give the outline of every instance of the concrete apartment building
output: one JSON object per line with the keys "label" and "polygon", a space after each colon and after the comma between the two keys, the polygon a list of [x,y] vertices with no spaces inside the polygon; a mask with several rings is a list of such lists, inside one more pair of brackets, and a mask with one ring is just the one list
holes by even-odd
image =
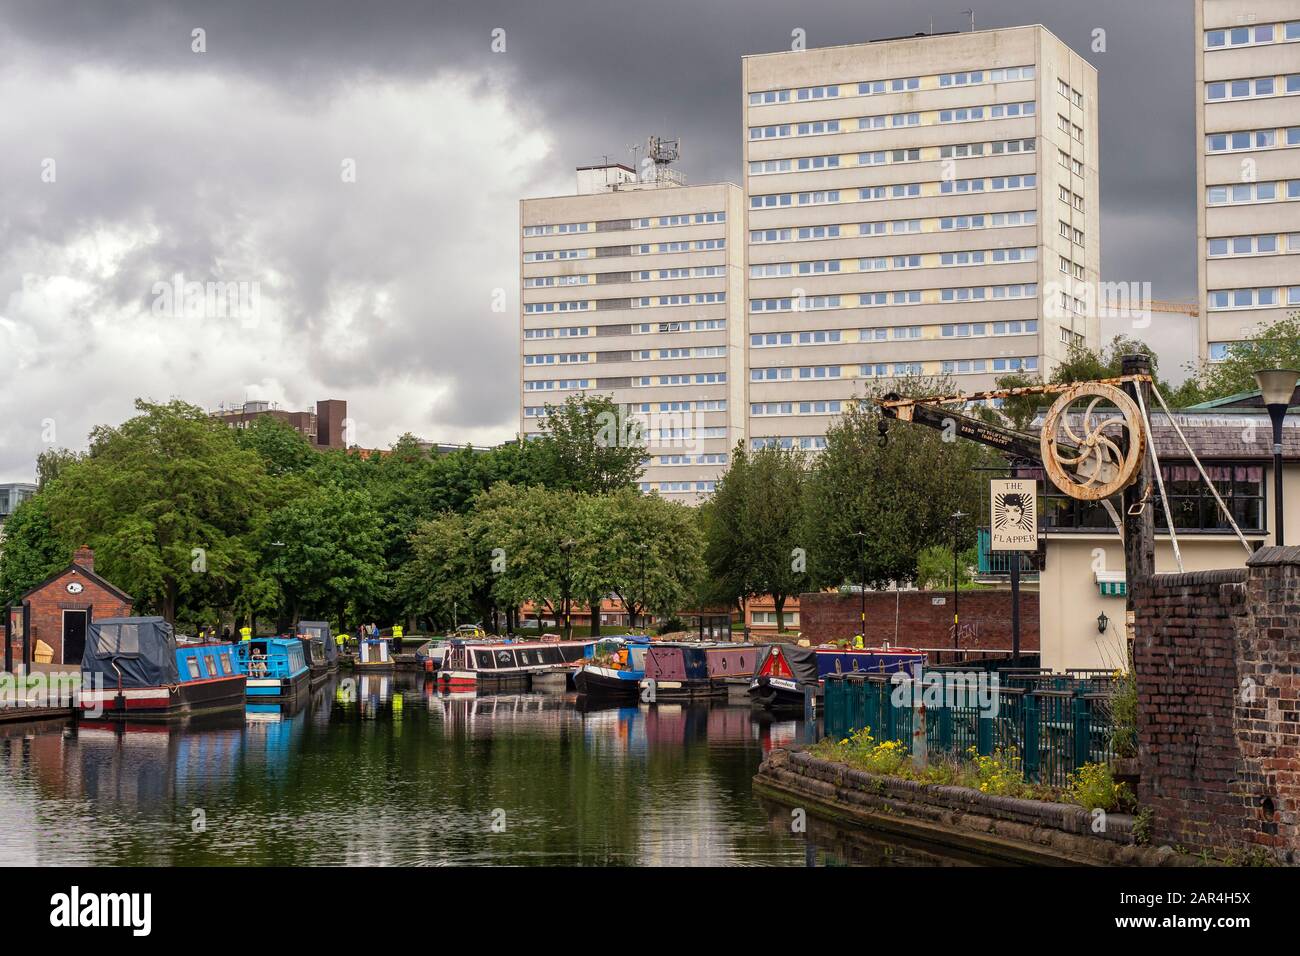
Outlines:
{"label": "concrete apartment building", "polygon": [[606,394],[646,425],[647,462],[640,488],[691,504],[712,492],[718,476],[726,470],[730,449],[744,437],[743,202],[736,184],[685,185],[665,164],[643,178],[621,163],[579,169],[575,195],[521,200],[520,213],[521,299],[521,366],[520,435],[526,438],[540,434],[546,404],[558,405],[574,394]]}
{"label": "concrete apartment building", "polygon": [[1037,26],[911,37],[819,49],[746,56],[742,64],[748,291],[748,402],[751,445],[771,441],[816,450],[844,401],[905,375],[948,375],[963,392],[992,388],[997,377],[1016,371],[1044,375],[1073,342],[1099,345],[1099,321],[1092,305],[1099,276],[1098,121],[1096,69],[1048,31]]}
{"label": "concrete apartment building", "polygon": [[1198,279],[1201,314],[1199,351],[1203,361],[1224,359],[1230,343],[1249,337],[1300,306],[1300,209],[1300,100],[1293,98],[1300,93],[1300,1],[1287,0],[1195,0],[1198,227],[1197,234]]}

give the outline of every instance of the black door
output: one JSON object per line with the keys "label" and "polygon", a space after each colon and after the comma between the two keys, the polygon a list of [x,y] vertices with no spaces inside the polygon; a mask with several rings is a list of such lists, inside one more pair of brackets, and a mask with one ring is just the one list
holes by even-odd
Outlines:
{"label": "black door", "polygon": [[63,664],[81,664],[85,647],[87,624],[87,610],[65,610],[63,616]]}

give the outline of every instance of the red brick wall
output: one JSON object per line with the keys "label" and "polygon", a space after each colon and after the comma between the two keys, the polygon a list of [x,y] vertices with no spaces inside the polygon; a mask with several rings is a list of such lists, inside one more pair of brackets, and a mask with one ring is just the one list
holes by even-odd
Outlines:
{"label": "red brick wall", "polygon": [[[867,592],[865,644],[872,646],[887,642],[922,648],[952,648],[953,597],[951,592],[905,591],[900,592]],[[1011,650],[1011,592],[998,590],[961,592],[959,602],[963,648]],[[858,632],[861,607],[861,594],[805,593],[800,596],[800,631],[813,645],[852,637]],[[1037,593],[1022,590],[1020,595],[1021,615],[1021,650],[1027,653],[1039,650],[1039,606]],[[944,604],[934,604],[936,598],[944,598]]]}
{"label": "red brick wall", "polygon": [[1134,654],[1138,693],[1139,801],[1154,811],[1153,841],[1218,854],[1264,852],[1295,863],[1300,856],[1300,615],[1300,548],[1265,548],[1253,555],[1244,569],[1157,575],[1135,587],[1136,631]]}
{"label": "red brick wall", "polygon": [[[132,610],[131,604],[123,601],[115,594],[75,568],[70,568],[36,592],[30,595],[26,602],[30,607],[31,647],[34,660],[37,640],[42,640],[53,649],[53,663],[58,664],[63,661],[62,630],[62,611],[92,609],[93,619],[129,616]],[[22,660],[22,641],[15,638],[13,653],[15,665]],[[83,589],[79,594],[70,594],[65,587],[71,580],[82,583]]]}

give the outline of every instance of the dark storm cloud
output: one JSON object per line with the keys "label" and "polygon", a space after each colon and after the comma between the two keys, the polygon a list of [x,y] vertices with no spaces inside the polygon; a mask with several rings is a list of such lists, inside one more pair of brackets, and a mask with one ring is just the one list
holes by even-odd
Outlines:
{"label": "dark storm cloud", "polygon": [[[125,253],[111,275],[99,275],[94,300],[106,307],[141,301],[158,273],[212,271],[252,235],[258,264],[275,273],[278,329],[327,336],[327,315],[348,295],[348,315],[331,327],[366,331],[358,348],[302,348],[303,378],[335,391],[391,373],[437,394],[414,408],[387,408],[371,417],[362,440],[383,444],[407,428],[436,437],[504,438],[513,433],[516,395],[506,387],[485,398],[481,382],[514,375],[514,323],[508,314],[490,328],[482,312],[491,287],[505,286],[513,302],[517,272],[514,198],[568,187],[571,167],[602,158],[631,160],[628,147],[652,133],[682,137],[682,167],[692,181],[740,180],[740,56],[789,48],[792,29],[804,29],[810,47],[928,31],[968,29],[963,0],[929,5],[850,0],[806,3],[701,0],[435,3],[304,0],[85,2],[10,0],[0,10],[0,100],[66,83],[64,94],[32,106],[22,131],[33,156],[93,150],[76,176],[67,163],[58,194],[34,197],[0,185],[0,260],[27,242],[72,243],[93,224],[157,228],[156,242]],[[1100,0],[1087,5],[991,0],[975,4],[978,29],[1041,22],[1097,66],[1100,78],[1103,271],[1106,278],[1152,281],[1157,298],[1192,298],[1195,287],[1194,228],[1193,40],[1190,5],[1178,0]],[[160,94],[151,117],[140,104],[102,105],[99,116],[77,111],[73,78],[116,76],[127,90],[184,81],[209,115],[185,115],[184,102]],[[473,104],[500,97],[509,113],[495,134],[469,142],[443,86],[423,85],[448,76]],[[351,216],[336,192],[338,156],[357,156],[366,180],[389,188],[367,193],[365,211]],[[266,380],[233,365],[221,373],[231,389],[222,395],[191,394],[184,379],[172,387],[207,405]],[[466,151],[504,151],[512,140],[540,134],[550,151],[526,150],[510,161],[481,161]],[[476,245],[467,264],[446,239],[449,224]],[[0,265],[0,310],[22,277]],[[376,104],[390,83],[402,90],[403,106]],[[206,30],[206,54],[191,53],[191,30]],[[505,29],[506,54],[489,49],[494,28]],[[214,203],[235,214],[235,223],[202,207]],[[1093,52],[1095,30],[1104,30],[1105,52]],[[385,133],[376,118],[410,128]],[[230,124],[224,138],[211,124]]]}

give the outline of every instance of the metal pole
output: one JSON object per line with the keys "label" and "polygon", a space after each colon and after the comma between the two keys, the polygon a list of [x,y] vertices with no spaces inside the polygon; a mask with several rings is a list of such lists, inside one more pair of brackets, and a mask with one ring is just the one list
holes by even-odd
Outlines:
{"label": "metal pole", "polygon": [[1275,521],[1276,527],[1274,545],[1284,546],[1283,489],[1283,457],[1282,453],[1283,425],[1287,409],[1287,405],[1269,405],[1268,409],[1272,423],[1273,437],[1273,454]]}
{"label": "metal pole", "polygon": [[[1154,509],[1149,501],[1154,482],[1152,461],[1149,455],[1143,454],[1137,479],[1123,491],[1124,517],[1124,548],[1126,579],[1126,648],[1131,658],[1135,621],[1134,584],[1150,577],[1154,572]],[[1143,354],[1129,354],[1122,358],[1122,376],[1150,375],[1151,370],[1149,358]],[[1129,380],[1123,383],[1123,390],[1138,404],[1137,391],[1141,388],[1145,396],[1150,394],[1150,382]],[[1128,453],[1128,436],[1126,435],[1122,450]]]}
{"label": "metal pole", "polygon": [[1021,552],[1011,552],[1010,581],[1011,589],[1012,635],[1013,650],[1012,667],[1017,669],[1020,665],[1020,639],[1021,635],[1020,602]]}

